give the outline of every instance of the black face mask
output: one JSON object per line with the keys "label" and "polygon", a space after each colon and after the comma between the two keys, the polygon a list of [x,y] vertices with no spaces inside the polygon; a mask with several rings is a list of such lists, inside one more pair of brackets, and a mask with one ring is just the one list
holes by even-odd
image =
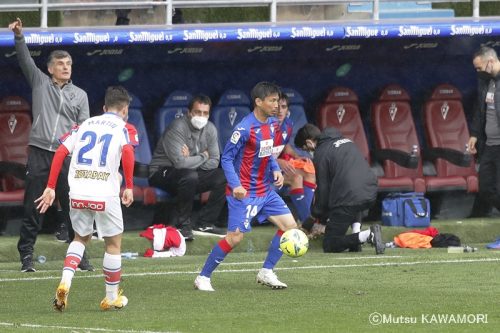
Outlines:
{"label": "black face mask", "polygon": [[481,71],[477,72],[477,77],[482,80],[490,80],[494,77],[491,74],[485,71]]}

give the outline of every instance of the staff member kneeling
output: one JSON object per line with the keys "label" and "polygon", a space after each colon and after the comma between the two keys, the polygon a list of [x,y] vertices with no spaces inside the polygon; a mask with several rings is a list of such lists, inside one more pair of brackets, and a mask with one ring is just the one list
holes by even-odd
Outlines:
{"label": "staff member kneeling", "polygon": [[[328,128],[321,132],[315,125],[307,124],[298,131],[295,140],[295,145],[307,151],[314,153],[313,161],[316,172],[317,186],[312,212],[313,216],[327,222],[323,246],[324,252],[341,252],[347,249],[351,251],[360,251],[360,245],[366,242],[372,243],[375,247],[377,254],[383,254],[386,247],[382,241],[380,225],[373,225],[368,229],[361,232],[361,213],[373,205],[376,199],[377,191],[377,178],[356,146],[350,139],[344,138],[336,128]],[[352,234],[346,235],[347,229],[352,226]]]}

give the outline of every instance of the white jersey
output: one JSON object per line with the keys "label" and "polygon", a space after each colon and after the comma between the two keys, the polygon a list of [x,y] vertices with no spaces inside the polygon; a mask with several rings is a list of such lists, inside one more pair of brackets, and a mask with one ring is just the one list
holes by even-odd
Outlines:
{"label": "white jersey", "polygon": [[90,118],[85,121],[79,126],[75,127],[61,139],[61,143],[72,153],[71,163],[69,168],[68,181],[70,189],[70,196],[87,196],[98,197],[119,196],[121,179],[118,171],[121,159],[123,146],[129,143],[129,135],[127,130],[125,121],[118,115],[113,113],[106,113],[102,115]]}

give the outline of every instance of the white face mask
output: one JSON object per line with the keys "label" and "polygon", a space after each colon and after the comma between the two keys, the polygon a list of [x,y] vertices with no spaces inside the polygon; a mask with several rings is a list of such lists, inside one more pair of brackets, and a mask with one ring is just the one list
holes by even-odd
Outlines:
{"label": "white face mask", "polygon": [[193,116],[191,119],[191,124],[196,128],[200,130],[204,127],[205,127],[208,121],[208,118],[201,116]]}

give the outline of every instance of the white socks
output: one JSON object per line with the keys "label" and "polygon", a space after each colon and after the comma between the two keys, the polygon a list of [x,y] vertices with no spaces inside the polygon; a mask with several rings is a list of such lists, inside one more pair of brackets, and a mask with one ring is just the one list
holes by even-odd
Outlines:
{"label": "white socks", "polygon": [[72,241],[68,247],[65,260],[62,274],[61,283],[65,283],[68,288],[70,288],[72,281],[72,279],[79,264],[83,255],[85,249],[85,245],[81,243],[76,241]]}
{"label": "white socks", "polygon": [[351,226],[352,232],[353,233],[359,233],[361,230],[361,223],[359,222],[354,222],[354,224],[353,222]]}
{"label": "white socks", "polygon": [[366,243],[369,238],[371,233],[370,229],[369,229],[359,232],[358,236],[361,243]]}
{"label": "white socks", "polygon": [[105,252],[103,260],[103,272],[105,276],[106,288],[106,296],[110,301],[114,301],[118,296],[118,289],[121,278],[121,255],[113,255]]}

